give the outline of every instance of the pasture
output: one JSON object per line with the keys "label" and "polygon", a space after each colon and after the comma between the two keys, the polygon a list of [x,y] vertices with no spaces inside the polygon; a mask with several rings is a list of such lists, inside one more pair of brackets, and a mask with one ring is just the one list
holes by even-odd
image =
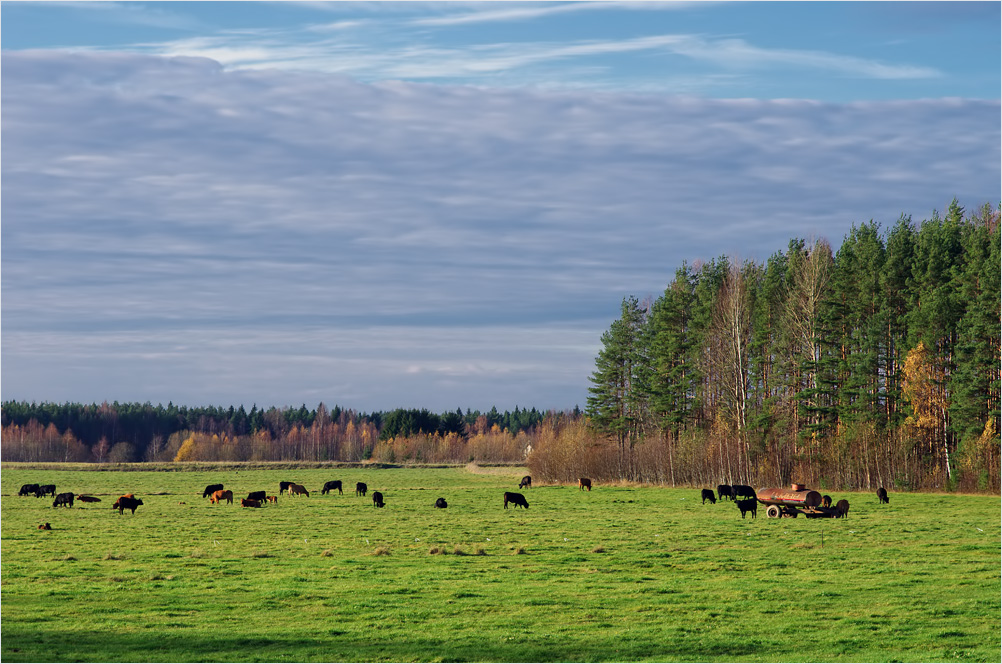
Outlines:
{"label": "pasture", "polygon": [[[743,518],[731,502],[701,505],[699,489],[596,485],[590,493],[572,485],[516,488],[525,469],[401,468],[249,469],[191,472],[48,470],[6,463],[2,475],[2,661],[521,661],[1000,661],[1000,499],[996,496],[891,493],[889,505],[880,505],[875,493],[826,492],[852,503],[848,519],[793,519]],[[103,502],[53,508],[51,498],[17,497],[19,486],[28,482],[55,483],[58,491],[98,496]],[[310,497],[279,496],[279,503],[258,509],[241,508],[239,499],[258,489],[277,495],[279,480],[293,480],[310,490]],[[210,505],[201,490],[218,481],[234,491],[235,504]],[[117,496],[130,491],[145,502],[132,516],[110,509]],[[383,493],[386,506],[380,510],[353,492],[358,480]],[[525,494],[531,509],[502,509],[503,491]],[[319,495],[325,481],[343,479],[345,495]],[[449,501],[446,510],[432,507],[438,496]]]}

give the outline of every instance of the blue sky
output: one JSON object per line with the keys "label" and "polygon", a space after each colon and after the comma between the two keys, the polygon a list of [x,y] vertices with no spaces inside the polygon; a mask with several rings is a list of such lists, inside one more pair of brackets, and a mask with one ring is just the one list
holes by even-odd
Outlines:
{"label": "blue sky", "polygon": [[928,217],[956,197],[969,208],[1000,199],[1000,3],[603,3],[2,3],[2,398],[57,401],[145,401],[199,405],[340,405],[365,410],[423,406],[431,409],[583,406],[599,340],[626,295],[658,295],[681,263],[723,256],[763,261],[794,237],[826,237],[836,246],[853,223]]}

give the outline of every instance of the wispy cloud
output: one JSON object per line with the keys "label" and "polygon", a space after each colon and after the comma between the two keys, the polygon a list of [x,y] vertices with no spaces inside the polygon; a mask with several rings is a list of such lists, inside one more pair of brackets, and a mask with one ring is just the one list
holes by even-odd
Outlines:
{"label": "wispy cloud", "polygon": [[763,260],[794,236],[823,235],[837,243],[851,223],[872,219],[891,224],[903,211],[921,217],[957,195],[966,206],[998,199],[999,102],[946,101],[836,104],[483,89],[394,82],[366,84],[342,75],[224,68],[212,60],[121,53],[5,52],[2,62],[3,398],[76,399],[96,377],[122,391],[108,398],[170,400],[182,389],[203,403],[337,401],[360,408],[396,407],[421,394],[427,408],[582,405],[598,340],[625,294],[657,294],[680,262],[732,253]]}

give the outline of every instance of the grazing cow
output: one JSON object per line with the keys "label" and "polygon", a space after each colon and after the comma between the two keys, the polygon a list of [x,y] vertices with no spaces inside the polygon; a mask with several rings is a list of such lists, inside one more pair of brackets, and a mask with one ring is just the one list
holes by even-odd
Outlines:
{"label": "grazing cow", "polygon": [[277,504],[278,499],[277,496],[267,496],[267,500],[273,504]]}
{"label": "grazing cow", "polygon": [[100,498],[84,495],[78,495],[77,500],[81,501],[86,503],[101,502]]}
{"label": "grazing cow", "polygon": [[57,495],[53,503],[53,507],[62,506],[72,507],[74,500],[74,494],[69,492],[65,492]]}
{"label": "grazing cow", "polygon": [[732,485],[732,499],[737,500],[741,495],[752,499],[756,498],[756,493],[754,489],[747,485]]}
{"label": "grazing cow", "polygon": [[47,522],[39,525],[38,528],[40,530],[52,530],[51,525]]}
{"label": "grazing cow", "polygon": [[249,499],[241,499],[241,506],[244,507],[258,508],[262,507],[261,502],[257,500]]}
{"label": "grazing cow", "polygon": [[887,492],[885,488],[882,487],[877,490],[877,496],[880,504],[889,504],[889,500]]}
{"label": "grazing cow", "polygon": [[591,480],[587,478],[579,478],[579,490],[583,490],[586,489],[590,492],[592,485]]}
{"label": "grazing cow", "polygon": [[26,484],[21,487],[18,496],[36,495],[39,490],[39,484]]}
{"label": "grazing cow", "polygon": [[729,499],[733,500],[732,487],[729,485],[722,484],[717,486],[718,499],[722,501],[725,497]]}
{"label": "grazing cow", "polygon": [[122,496],[114,503],[113,508],[119,510],[120,514],[124,514],[124,509],[130,509],[133,515],[137,507],[143,505],[143,500],[134,498],[131,493]]}
{"label": "grazing cow", "polygon": [[716,500],[714,493],[712,489],[702,489],[701,493],[702,503],[705,505],[706,500],[710,500],[711,504],[715,504]]}
{"label": "grazing cow", "polygon": [[211,496],[214,492],[220,491],[224,489],[224,484],[211,484],[206,486],[203,492],[203,498]]}
{"label": "grazing cow", "polygon": [[749,499],[747,500],[736,500],[735,503],[741,512],[742,518],[745,518],[747,511],[752,514],[753,518],[757,518],[757,499]]}
{"label": "grazing cow", "polygon": [[374,491],[372,497],[374,507],[380,507],[378,508],[384,507],[383,497],[382,493],[378,491]]}
{"label": "grazing cow", "polygon": [[836,510],[835,515],[836,518],[845,518],[849,511],[849,502],[845,499],[841,499],[836,503],[835,510]]}
{"label": "grazing cow", "polygon": [[522,477],[518,488],[522,489],[527,487],[530,488],[532,483],[531,476],[527,476]]}
{"label": "grazing cow", "polygon": [[808,491],[805,497],[804,502],[805,506],[809,508],[816,508],[821,505],[823,498],[819,492],[815,491]]}
{"label": "grazing cow", "polygon": [[436,501],[434,505],[434,507],[439,508],[447,508],[448,506],[447,501],[443,498],[439,497]]}
{"label": "grazing cow", "polygon": [[507,509],[510,502],[517,507],[520,506],[528,510],[529,506],[524,496],[520,493],[508,492],[504,492],[504,508]]}
{"label": "grazing cow", "polygon": [[293,482],[287,481],[280,481],[280,494],[283,493],[287,492],[289,486],[293,484]]}
{"label": "grazing cow", "polygon": [[217,504],[221,503],[221,501],[226,500],[229,504],[233,504],[233,495],[231,490],[220,490],[213,493],[210,497],[210,503]]}
{"label": "grazing cow", "polygon": [[35,494],[36,497],[42,497],[48,495],[52,495],[54,498],[56,494],[56,485],[40,485],[38,489]]}
{"label": "grazing cow", "polygon": [[309,492],[307,490],[304,486],[297,484],[293,483],[288,487],[289,495],[304,495],[309,496]]}
{"label": "grazing cow", "polygon": [[366,484],[359,481],[356,485],[356,496],[360,495],[364,497],[368,489]]}
{"label": "grazing cow", "polygon": [[266,491],[256,491],[248,493],[247,499],[256,500],[263,502],[267,500]]}
{"label": "grazing cow", "polygon": [[832,501],[831,497],[827,495],[823,495],[822,498],[821,506],[825,508],[830,508],[832,505]]}
{"label": "grazing cow", "polygon": [[325,482],[321,492],[323,496],[336,489],[341,496],[343,493],[342,484],[342,480],[336,480],[332,481]]}

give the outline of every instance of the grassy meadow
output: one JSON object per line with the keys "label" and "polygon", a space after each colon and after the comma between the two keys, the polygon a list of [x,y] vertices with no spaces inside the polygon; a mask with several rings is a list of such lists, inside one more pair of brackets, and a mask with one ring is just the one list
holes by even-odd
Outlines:
{"label": "grassy meadow", "polygon": [[[997,496],[895,493],[881,506],[874,494],[829,493],[852,503],[848,519],[793,519],[743,518],[730,502],[701,505],[698,489],[598,485],[589,493],[572,486],[538,486],[524,490],[531,509],[502,509],[502,491],[515,491],[523,468],[226,468],[183,472],[54,470],[5,463],[2,474],[2,661],[88,661],[992,661],[1000,660],[1000,500]],[[17,497],[18,488],[29,481],[102,498],[100,503],[53,509],[52,498]],[[281,496],[275,506],[243,510],[238,499],[254,489],[277,493],[279,480],[298,481],[311,491],[309,498]],[[236,504],[212,505],[200,495],[205,485],[216,481],[235,491]],[[133,515],[110,509],[117,495],[132,491],[146,503]],[[357,480],[385,494],[385,509],[353,494]],[[322,484],[331,478],[345,481],[345,495],[319,495]],[[439,496],[450,503],[445,511],[431,507]]]}

